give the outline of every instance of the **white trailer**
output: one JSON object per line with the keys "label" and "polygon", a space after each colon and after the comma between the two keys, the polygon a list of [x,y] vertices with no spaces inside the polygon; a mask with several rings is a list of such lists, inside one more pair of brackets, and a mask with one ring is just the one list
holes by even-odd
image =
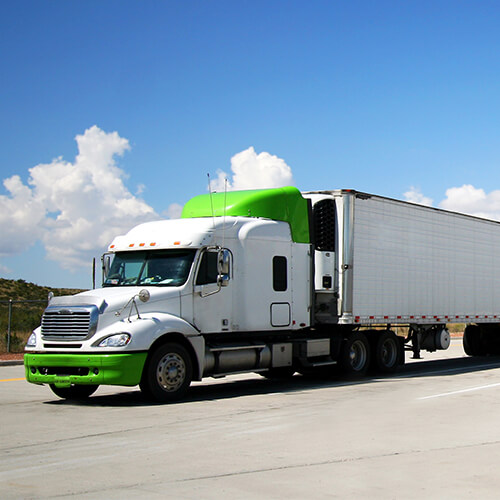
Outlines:
{"label": "white trailer", "polygon": [[[354,191],[344,190],[327,193],[307,193],[317,211],[330,212],[334,216],[326,217],[335,227],[328,228],[327,233],[336,235],[339,240],[325,250],[316,252],[317,321],[362,326],[386,324],[410,326],[416,356],[421,345],[427,348],[446,348],[450,340],[445,328],[446,323],[480,323],[483,333],[479,333],[476,327],[466,331],[465,347],[469,354],[490,352],[494,346],[486,349],[477,338],[494,329],[486,325],[500,323],[500,223],[466,215]],[[496,344],[496,335],[492,333],[489,343]],[[322,286],[326,283],[334,283],[332,288]],[[331,249],[339,255],[332,255]]]}
{"label": "white trailer", "polygon": [[[394,372],[404,361],[405,346],[418,358],[420,350],[446,349],[451,342],[446,323],[468,323],[463,344],[469,355],[499,354],[500,267],[495,258],[500,245],[500,223],[349,190],[299,193],[294,187],[199,196],[187,202],[181,219],[143,224],[114,239],[103,259],[105,274],[102,288],[73,296],[52,298],[43,316],[41,327],[34,331],[26,347],[25,363],[28,382],[49,385],[58,396],[69,398],[89,397],[100,384],[133,386],[139,384],[145,395],[164,402],[183,397],[192,379],[252,371],[271,377],[292,376],[295,372],[328,375],[340,370],[360,377],[370,368],[386,373]],[[396,335],[393,326],[404,326],[405,337]]]}

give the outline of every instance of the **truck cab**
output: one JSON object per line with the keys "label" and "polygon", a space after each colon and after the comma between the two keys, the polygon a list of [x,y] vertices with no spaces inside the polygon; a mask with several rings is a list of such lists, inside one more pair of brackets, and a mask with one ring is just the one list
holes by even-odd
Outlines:
{"label": "truck cab", "polygon": [[[41,327],[34,332],[26,348],[26,374],[29,382],[48,383],[57,395],[85,394],[101,384],[140,385],[144,392],[155,397],[176,397],[185,390],[184,380],[250,369],[260,370],[292,365],[292,348],[291,344],[274,348],[267,342],[270,336],[286,339],[293,333],[310,327],[312,315],[312,279],[311,250],[306,201],[294,187],[274,190],[204,195],[193,199],[186,205],[181,219],[145,223],[114,239],[103,259],[105,272],[102,287],[73,296],[52,298],[44,314]],[[165,345],[174,346],[175,352],[156,360]],[[164,385],[168,372],[175,382]],[[163,376],[157,375],[159,364],[163,367]],[[183,383],[177,383],[182,372]]]}

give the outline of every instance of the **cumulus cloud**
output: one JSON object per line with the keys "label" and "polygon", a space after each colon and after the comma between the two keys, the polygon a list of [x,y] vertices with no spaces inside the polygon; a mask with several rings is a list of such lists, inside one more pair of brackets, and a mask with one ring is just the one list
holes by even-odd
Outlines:
{"label": "cumulus cloud", "polygon": [[42,226],[45,216],[44,214],[45,210],[44,203],[35,196],[31,188],[23,184],[19,176],[16,175],[2,181],[4,186],[9,195],[8,196],[0,195],[0,234],[3,236],[0,239],[0,256],[5,256],[19,253],[27,248],[42,236],[43,231]]}
{"label": "cumulus cloud", "polygon": [[431,198],[424,196],[418,188],[412,187],[408,191],[403,194],[405,200],[414,203],[428,206],[432,206],[433,202]]}
{"label": "cumulus cloud", "polygon": [[127,139],[121,138],[117,132],[107,133],[95,125],[76,137],[78,153],[73,163],[57,158],[48,164],[41,164],[29,169],[28,185],[24,184],[18,175],[4,180],[3,184],[9,195],[0,195],[0,231],[3,237],[0,241],[0,256],[11,255],[25,250],[37,240],[41,240],[45,247],[48,258],[58,261],[62,267],[68,269],[88,263],[90,256],[104,249],[115,235],[126,231],[135,224],[158,217],[151,206],[129,192],[124,183],[125,172],[116,165],[116,157],[124,154],[130,147]]}
{"label": "cumulus cloud", "polygon": [[267,152],[261,152],[258,155],[253,147],[249,148],[235,155],[231,159],[231,167],[232,177],[220,169],[217,173],[217,177],[211,184],[214,191],[224,191],[225,187],[225,181],[227,178],[227,190],[239,190],[282,187],[293,184],[293,178],[291,169],[284,160]]}
{"label": "cumulus cloud", "polygon": [[448,210],[455,211],[490,219],[500,220],[500,190],[494,190],[488,193],[480,188],[475,188],[473,185],[467,184],[460,187],[453,187],[445,191],[446,197],[439,205],[440,207]]}
{"label": "cumulus cloud", "polygon": [[173,203],[169,205],[169,206],[163,213],[162,211],[162,215],[170,219],[177,219],[181,217],[182,209],[183,211],[183,206],[179,204],[175,203]]}
{"label": "cumulus cloud", "polygon": [[[442,209],[494,220],[500,220],[500,190],[494,190],[488,193],[484,189],[476,187],[470,184],[465,184],[460,187],[452,187],[446,190],[444,199],[437,205]],[[412,187],[410,190],[404,193],[404,200],[424,205],[432,206],[433,200],[421,193],[419,189]]]}

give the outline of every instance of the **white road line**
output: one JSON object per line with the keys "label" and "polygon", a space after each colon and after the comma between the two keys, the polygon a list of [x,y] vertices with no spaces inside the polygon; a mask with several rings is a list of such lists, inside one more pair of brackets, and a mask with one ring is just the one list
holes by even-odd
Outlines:
{"label": "white road line", "polygon": [[495,383],[497,384],[492,384],[466,389],[451,392],[443,393],[435,395],[428,396],[417,398],[419,400],[423,400],[454,395],[464,393],[496,387],[500,386],[500,383]]}

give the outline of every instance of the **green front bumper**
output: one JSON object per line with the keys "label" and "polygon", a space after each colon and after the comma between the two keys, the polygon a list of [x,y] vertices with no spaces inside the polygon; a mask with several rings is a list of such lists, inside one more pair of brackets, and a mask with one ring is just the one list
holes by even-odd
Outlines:
{"label": "green front bumper", "polygon": [[34,354],[26,353],[24,357],[26,381],[37,384],[54,384],[60,387],[66,387],[72,384],[91,385],[115,385],[132,386],[137,385],[140,381],[147,355],[144,351],[139,353],[119,354]]}

